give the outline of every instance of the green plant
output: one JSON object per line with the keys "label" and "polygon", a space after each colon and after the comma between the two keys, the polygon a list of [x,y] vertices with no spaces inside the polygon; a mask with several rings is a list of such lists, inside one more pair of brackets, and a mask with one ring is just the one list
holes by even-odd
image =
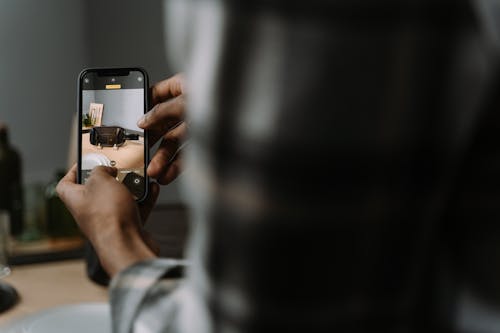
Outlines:
{"label": "green plant", "polygon": [[82,123],[84,127],[88,127],[92,126],[92,121],[89,115],[90,114],[84,114],[82,118]]}

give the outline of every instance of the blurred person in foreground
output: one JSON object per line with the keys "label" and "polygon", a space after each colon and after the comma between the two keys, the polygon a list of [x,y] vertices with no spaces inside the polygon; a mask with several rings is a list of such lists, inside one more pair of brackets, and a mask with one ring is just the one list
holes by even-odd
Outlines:
{"label": "blurred person in foreground", "polygon": [[[124,186],[114,180],[116,169],[97,167],[85,186],[76,184],[73,168],[57,187],[61,196],[96,249],[102,263],[113,278],[110,290],[114,332],[428,332],[481,331],[470,304],[494,309],[500,301],[500,229],[498,204],[500,197],[499,119],[497,17],[493,1],[331,1],[311,0],[306,2],[286,1],[171,1],[166,7],[168,48],[179,69],[186,69],[185,82],[180,75],[153,86],[154,107],[139,125],[163,142],[147,171],[162,184],[173,180],[184,163],[187,170],[183,180],[192,213],[192,228],[185,279],[169,280],[169,274],[185,266],[187,262],[157,258],[141,228],[158,195],[158,185],[152,185],[149,199],[138,206]],[[186,133],[185,105],[191,143],[183,154],[176,153]]]}

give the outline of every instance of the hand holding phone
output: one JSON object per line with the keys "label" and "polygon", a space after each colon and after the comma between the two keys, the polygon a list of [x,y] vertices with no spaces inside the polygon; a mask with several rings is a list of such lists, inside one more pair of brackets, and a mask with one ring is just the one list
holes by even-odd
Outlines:
{"label": "hand holding phone", "polygon": [[138,126],[148,131],[149,135],[149,142],[150,146],[160,143],[150,161],[147,172],[149,176],[155,178],[160,185],[167,185],[176,179],[183,169],[183,149],[188,142],[188,126],[185,118],[186,112],[187,98],[185,88],[185,82],[183,74],[177,74],[168,79],[158,82],[151,88],[151,102],[152,108],[139,122]]}
{"label": "hand holding phone", "polygon": [[[155,107],[144,117],[148,105],[147,82],[146,73],[138,69],[89,69],[82,72],[79,78],[78,111],[79,145],[78,164],[61,181],[58,186],[58,194],[71,211],[83,232],[97,249],[99,261],[91,246],[86,256],[88,273],[91,279],[101,284],[106,284],[109,278],[100,265],[101,261],[109,272],[114,272],[132,261],[150,257],[154,248],[142,232],[128,237],[125,245],[119,242],[124,239],[122,232],[131,231],[136,233],[140,229],[133,227],[142,225],[155,202],[159,192],[159,184],[152,183],[149,189],[145,171],[148,158],[148,140],[146,134],[150,136],[149,144],[161,141],[147,173],[163,184],[170,183],[181,171],[179,153],[188,128],[184,120],[185,108],[182,74],[157,83],[152,89],[151,99]],[[119,162],[127,162],[126,155],[119,155],[125,159],[113,159],[110,154],[120,154],[137,141],[142,144],[142,153],[131,155],[139,158],[141,167],[137,169],[142,175],[134,171],[120,170],[127,172],[123,178],[118,177]],[[97,165],[88,165],[89,160],[95,164],[115,166],[117,170],[101,168],[88,177],[88,173]],[[123,118],[124,107],[114,107],[119,101],[128,106],[127,112]],[[130,114],[134,114],[138,118],[125,124],[123,119],[128,119]],[[115,119],[109,119],[110,112],[114,110],[113,114],[123,115]],[[74,183],[87,183],[86,190],[82,192],[83,187]],[[138,205],[132,205],[134,197],[142,202]],[[133,245],[129,239],[142,238]],[[112,179],[118,178],[125,188]],[[122,96],[117,101],[112,99],[118,95]],[[134,127],[140,118],[138,130]],[[116,234],[116,239],[108,236]],[[133,194],[128,195],[126,188]],[[121,91],[121,95],[115,92]]]}
{"label": "hand holding phone", "polygon": [[147,196],[148,186],[146,171],[149,150],[147,132],[137,126],[137,122],[147,110],[148,104],[148,77],[146,71],[140,68],[91,68],[82,71],[79,77],[79,96],[78,105],[79,133],[78,182],[84,184],[88,178],[93,168],[97,166],[111,166],[117,168],[117,180],[125,185],[139,203]]}

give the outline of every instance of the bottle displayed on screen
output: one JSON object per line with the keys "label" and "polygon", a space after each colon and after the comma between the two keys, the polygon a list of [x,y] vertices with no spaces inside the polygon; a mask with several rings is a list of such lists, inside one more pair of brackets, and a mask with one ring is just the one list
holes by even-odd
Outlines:
{"label": "bottle displayed on screen", "polygon": [[140,68],[93,68],[82,71],[79,77],[79,101],[78,105],[79,133],[78,182],[84,184],[88,178],[93,168],[97,166],[112,166],[118,169],[117,180],[126,186],[137,201],[143,200],[147,194],[148,188],[146,169],[149,148],[144,130],[137,126],[137,122],[147,110],[147,99],[148,77],[146,72]]}
{"label": "bottle displayed on screen", "polygon": [[21,234],[23,227],[23,200],[22,181],[21,158],[19,154],[10,144],[7,126],[3,124],[0,124],[0,206],[0,210],[5,210],[9,213],[10,219],[10,233],[15,236],[17,236]]}

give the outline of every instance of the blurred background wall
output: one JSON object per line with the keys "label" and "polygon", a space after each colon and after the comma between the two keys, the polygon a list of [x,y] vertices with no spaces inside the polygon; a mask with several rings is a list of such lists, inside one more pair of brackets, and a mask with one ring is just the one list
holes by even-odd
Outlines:
{"label": "blurred background wall", "polygon": [[[97,66],[142,66],[149,72],[152,83],[171,75],[166,62],[163,37],[162,0],[135,1],[131,0],[43,0],[0,0],[0,121],[9,125],[11,142],[21,154],[23,159],[23,177],[25,183],[48,183],[57,169],[66,168],[69,146],[74,144],[70,139],[72,122],[76,111],[77,77],[82,68]],[[160,203],[180,203],[177,181],[162,190]]]}

